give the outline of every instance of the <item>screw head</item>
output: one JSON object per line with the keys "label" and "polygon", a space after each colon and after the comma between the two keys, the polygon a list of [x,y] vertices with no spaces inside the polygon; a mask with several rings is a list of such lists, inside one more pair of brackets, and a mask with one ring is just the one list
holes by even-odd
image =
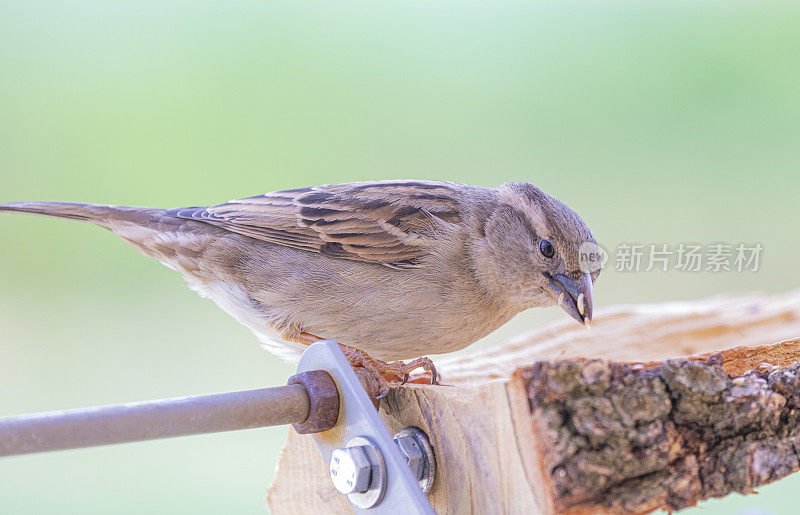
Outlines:
{"label": "screw head", "polygon": [[367,491],[370,485],[372,473],[372,465],[368,457],[366,446],[354,446],[334,450],[331,455],[329,473],[333,483],[337,490],[343,494],[362,493]]}

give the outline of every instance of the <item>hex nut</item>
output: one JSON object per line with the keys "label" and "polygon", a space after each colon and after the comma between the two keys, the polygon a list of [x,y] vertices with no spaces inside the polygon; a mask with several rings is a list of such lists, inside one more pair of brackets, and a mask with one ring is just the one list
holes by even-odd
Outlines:
{"label": "hex nut", "polygon": [[334,450],[331,455],[331,459],[329,471],[332,481],[337,490],[343,494],[362,493],[367,491],[370,485],[372,473],[372,466],[366,452],[365,446],[353,446]]}
{"label": "hex nut", "polygon": [[295,431],[300,434],[307,434],[316,433],[328,430],[334,427],[338,421],[340,401],[336,385],[329,373],[323,370],[313,370],[299,373],[289,378],[287,385],[300,384],[305,388],[309,398],[309,414],[305,422],[292,424]]}

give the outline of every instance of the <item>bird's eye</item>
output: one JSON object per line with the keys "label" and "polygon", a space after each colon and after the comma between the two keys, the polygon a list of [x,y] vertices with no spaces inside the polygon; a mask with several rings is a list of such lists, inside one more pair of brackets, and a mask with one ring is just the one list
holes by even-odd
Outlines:
{"label": "bird's eye", "polygon": [[539,247],[541,254],[547,258],[552,258],[555,254],[555,248],[549,240],[545,239],[541,239],[540,242]]}

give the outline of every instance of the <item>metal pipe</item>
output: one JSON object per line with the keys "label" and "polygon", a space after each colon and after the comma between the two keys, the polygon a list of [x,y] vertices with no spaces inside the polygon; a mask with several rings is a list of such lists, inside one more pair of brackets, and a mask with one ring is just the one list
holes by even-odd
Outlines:
{"label": "metal pipe", "polygon": [[306,389],[301,383],[284,386],[219,394],[185,397],[18,416],[0,419],[0,456],[5,456],[164,438],[185,435],[219,432],[304,422],[309,418],[310,402]]}

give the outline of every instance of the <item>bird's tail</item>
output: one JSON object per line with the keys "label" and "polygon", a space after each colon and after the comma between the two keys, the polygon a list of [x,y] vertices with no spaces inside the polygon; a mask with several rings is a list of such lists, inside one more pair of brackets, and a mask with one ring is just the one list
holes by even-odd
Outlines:
{"label": "bird's tail", "polygon": [[106,227],[113,222],[128,222],[140,225],[148,225],[154,223],[165,211],[160,209],[137,207],[124,207],[109,205],[101,205],[78,203],[56,202],[14,202],[0,204],[0,212],[15,212],[40,215],[58,218],[90,222]]}
{"label": "bird's tail", "polygon": [[0,204],[0,215],[4,212],[16,212],[89,222],[107,229],[124,239],[142,254],[157,259],[166,265],[183,273],[189,280],[200,276],[198,261],[206,248],[213,240],[214,233],[210,226],[196,221],[187,221],[171,215],[164,209],[141,207],[129,207],[59,202],[17,202]]}

